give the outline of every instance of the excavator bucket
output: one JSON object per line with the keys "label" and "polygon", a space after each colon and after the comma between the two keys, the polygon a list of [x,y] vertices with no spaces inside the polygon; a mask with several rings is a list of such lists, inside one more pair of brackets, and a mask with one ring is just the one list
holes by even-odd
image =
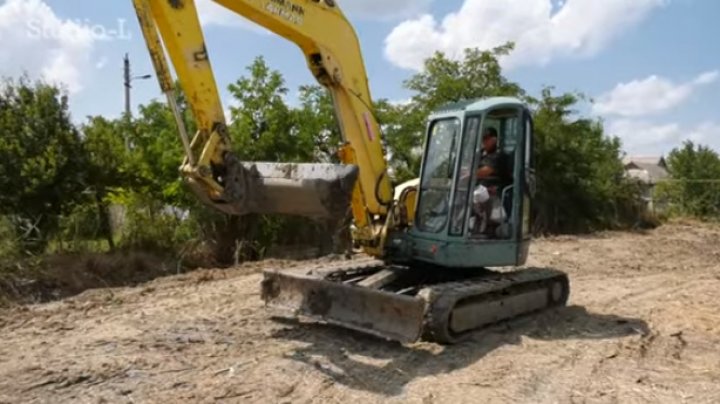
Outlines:
{"label": "excavator bucket", "polygon": [[260,163],[229,163],[227,167],[225,190],[222,200],[211,200],[206,197],[207,193],[190,179],[189,184],[206,203],[223,212],[234,215],[261,214],[287,215],[329,220],[333,219],[340,220],[346,217],[349,211],[353,192],[358,176],[357,166],[330,164]]}

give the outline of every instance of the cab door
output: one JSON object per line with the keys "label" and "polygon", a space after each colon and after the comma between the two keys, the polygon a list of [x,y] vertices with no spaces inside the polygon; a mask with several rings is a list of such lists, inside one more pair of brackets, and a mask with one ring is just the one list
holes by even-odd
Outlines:
{"label": "cab door", "polygon": [[533,229],[532,222],[532,213],[533,201],[537,187],[537,180],[535,166],[536,161],[535,156],[535,150],[534,127],[533,120],[530,112],[526,108],[523,112],[523,132],[519,144],[519,153],[517,153],[518,160],[516,166],[516,188],[514,201],[519,201],[513,206],[513,210],[518,213],[518,222],[516,238],[518,245],[517,257],[518,265],[522,265],[526,262],[531,241]]}

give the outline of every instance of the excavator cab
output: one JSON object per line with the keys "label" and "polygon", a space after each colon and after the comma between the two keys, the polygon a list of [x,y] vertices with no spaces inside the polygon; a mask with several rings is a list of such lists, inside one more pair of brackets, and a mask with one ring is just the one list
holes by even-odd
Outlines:
{"label": "excavator cab", "polygon": [[[519,99],[502,97],[457,103],[444,107],[429,116],[420,178],[397,187],[397,203],[411,219],[407,227],[389,232],[382,261],[352,261],[322,268],[308,267],[293,271],[265,270],[262,297],[270,306],[378,336],[401,341],[414,341],[420,338],[442,343],[456,343],[474,331],[495,323],[540,310],[565,304],[569,295],[569,283],[566,274],[551,269],[531,268],[508,272],[491,270],[492,267],[522,266],[526,261],[531,237],[530,210],[535,187],[533,144],[533,123],[529,109]],[[493,170],[481,176],[479,167],[492,163]]]}
{"label": "excavator cab", "polygon": [[[468,268],[521,265],[525,263],[530,242],[530,206],[534,187],[533,128],[531,115],[526,106],[518,99],[503,97],[457,103],[443,107],[429,118],[428,126],[413,227],[401,242],[410,245],[404,249],[415,260],[443,267]],[[479,169],[488,162],[492,163],[492,175],[482,178],[478,176]],[[497,134],[494,150],[484,150],[491,143],[482,138],[490,133]]]}

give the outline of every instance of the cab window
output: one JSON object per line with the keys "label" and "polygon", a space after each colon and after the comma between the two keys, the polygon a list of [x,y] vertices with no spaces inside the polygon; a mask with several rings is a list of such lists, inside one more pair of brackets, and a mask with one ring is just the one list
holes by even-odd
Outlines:
{"label": "cab window", "polygon": [[432,123],[428,137],[423,173],[421,179],[421,183],[417,216],[417,224],[419,229],[426,232],[438,233],[445,229],[448,221],[449,201],[455,167],[457,150],[461,125],[459,120],[455,118],[438,120]]}

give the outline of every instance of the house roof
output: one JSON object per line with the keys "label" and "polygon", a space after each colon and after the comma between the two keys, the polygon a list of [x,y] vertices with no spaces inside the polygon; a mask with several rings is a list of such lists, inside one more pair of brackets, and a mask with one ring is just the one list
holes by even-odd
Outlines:
{"label": "house roof", "polygon": [[649,184],[655,184],[669,177],[669,174],[665,160],[663,157],[643,157],[629,156],[624,159],[624,163],[627,174],[631,177]]}

